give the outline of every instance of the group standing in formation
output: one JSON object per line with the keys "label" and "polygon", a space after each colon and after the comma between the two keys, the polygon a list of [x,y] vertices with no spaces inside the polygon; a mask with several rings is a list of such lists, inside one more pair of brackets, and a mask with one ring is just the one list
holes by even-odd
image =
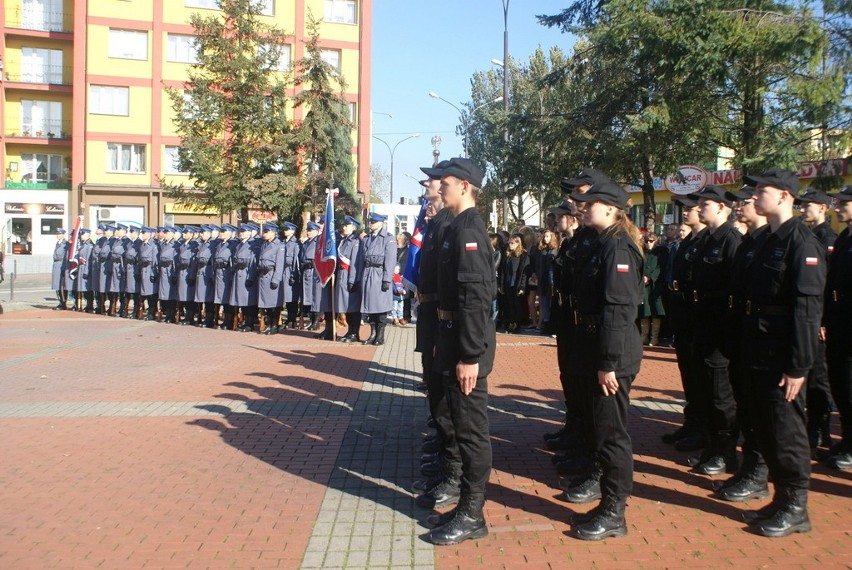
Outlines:
{"label": "group standing in formation", "polygon": [[347,216],[340,227],[336,279],[323,286],[313,265],[321,225],[308,221],[303,242],[296,238],[297,226],[289,222],[217,226],[213,225],[151,228],[122,224],[98,226],[93,240],[90,229],[80,228],[74,254],[69,256],[70,245],[65,230],[58,230],[53,262],[52,286],[58,298],[57,310],[68,309],[127,318],[272,335],[290,329],[319,330],[321,314],[325,313],[325,330],[317,337],[332,340],[333,323],[339,314],[347,315],[348,331],[335,339],[345,342],[361,342],[358,331],[363,313],[370,322],[372,333],[363,343],[384,344],[386,317],[393,305],[392,281],[397,260],[396,240],[384,229],[385,216],[373,213],[368,216],[368,232],[362,237],[357,231],[360,222]]}

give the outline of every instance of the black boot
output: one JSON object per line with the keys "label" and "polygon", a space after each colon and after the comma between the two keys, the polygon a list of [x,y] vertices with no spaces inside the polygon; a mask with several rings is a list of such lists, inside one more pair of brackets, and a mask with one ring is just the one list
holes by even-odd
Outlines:
{"label": "black boot", "polygon": [[319,317],[319,313],[315,312],[310,312],[310,321],[308,326],[306,330],[313,331],[318,330],[319,324],[318,325]]}
{"label": "black boot", "polygon": [[601,494],[600,479],[602,474],[600,469],[596,469],[590,476],[578,484],[574,485],[565,485],[564,492],[558,498],[571,503],[583,504],[592,502],[601,498]]}
{"label": "black boot", "polygon": [[334,340],[333,331],[333,321],[334,315],[330,312],[325,312],[325,329],[320,333],[314,337],[321,340]]}
{"label": "black boot", "polygon": [[375,323],[370,322],[370,334],[368,338],[361,344],[365,345],[369,345],[374,343],[376,337],[377,331],[377,327]]}
{"label": "black boot", "polygon": [[446,524],[450,522],[454,517],[457,511],[457,507],[443,513],[439,513],[433,514],[428,516],[426,520],[426,526],[431,528],[435,528]]}
{"label": "black boot", "polygon": [[54,310],[66,310],[67,308],[62,291],[56,290],[55,292],[58,303]]}
{"label": "black boot", "polygon": [[487,536],[488,531],[483,514],[484,494],[465,494],[461,498],[457,509],[453,517],[449,522],[434,529],[427,534],[427,540],[437,545],[444,545],[457,544],[469,539],[475,539]]}
{"label": "black boot", "polygon": [[749,471],[742,469],[738,474],[742,473],[740,479],[734,483],[718,490],[717,494],[720,499],[731,502],[743,502],[751,500],[767,498],[769,495],[768,482],[768,470],[766,464],[756,464]]}
{"label": "black boot", "polygon": [[416,499],[416,504],[421,507],[429,509],[440,508],[454,504],[458,502],[460,498],[460,480],[454,476],[448,476],[443,482],[425,493],[419,495]]}
{"label": "black boot", "polygon": [[755,529],[759,534],[769,537],[784,537],[796,532],[809,532],[811,528],[807,510],[807,489],[786,489],[784,500],[780,508],[769,518],[755,524]]}
{"label": "black boot", "polygon": [[376,336],[372,344],[378,346],[385,344],[385,331],[386,323],[382,322],[380,323],[376,323]]}
{"label": "black boot", "polygon": [[627,534],[625,515],[625,509],[626,499],[618,499],[614,497],[608,496],[602,499],[599,510],[587,521],[573,526],[573,532],[576,537],[583,540],[599,540],[610,537],[621,537]]}

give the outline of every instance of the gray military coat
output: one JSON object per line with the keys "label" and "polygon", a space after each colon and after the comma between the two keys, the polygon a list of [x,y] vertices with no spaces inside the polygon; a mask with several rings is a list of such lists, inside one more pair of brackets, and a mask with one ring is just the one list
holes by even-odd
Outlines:
{"label": "gray military coat", "polygon": [[94,245],[90,240],[80,241],[76,256],[77,262],[76,278],[73,281],[73,285],[69,288],[81,293],[90,292],[92,284],[91,279],[93,273],[92,262]]}
{"label": "gray military coat", "polygon": [[229,305],[231,300],[231,292],[233,281],[233,272],[232,261],[233,251],[239,241],[233,238],[227,241],[219,241],[216,247],[214,257],[215,282],[214,303]]}
{"label": "gray military coat", "polygon": [[233,276],[230,305],[241,307],[256,306],[258,301],[257,264],[258,253],[256,240],[242,241],[235,246],[232,260],[233,268]]}
{"label": "gray military coat", "polygon": [[[300,262],[301,244],[294,236],[283,242],[283,246],[285,254],[284,263],[284,271],[282,277],[283,299],[283,303],[296,302],[300,299],[300,286],[299,282],[300,274]],[[292,285],[289,283],[293,281]]]}
{"label": "gray military coat", "polygon": [[213,240],[199,241],[195,256],[196,279],[195,282],[195,301],[201,303],[211,303],[214,301],[215,289],[215,272],[213,256],[215,252],[216,243]]}
{"label": "gray military coat", "polygon": [[[396,239],[383,228],[374,234],[370,234],[362,240],[363,251],[362,262],[362,280],[361,290],[362,294],[361,311],[367,314],[377,314],[389,312],[393,306],[392,278],[397,261],[396,256]],[[387,282],[387,291],[382,291],[382,284]]]}
{"label": "gray military coat", "polygon": [[124,267],[124,252],[130,241],[129,238],[114,238],[108,256],[110,264],[110,275],[109,279],[108,292],[113,293],[122,293],[126,292],[126,277]]}
{"label": "gray military coat", "polygon": [[[347,238],[341,239],[338,245],[338,255],[337,268],[335,276],[335,311],[339,313],[361,313],[361,296],[359,288],[361,281],[360,268],[364,265],[361,260],[362,252],[362,244],[357,234],[354,233]],[[324,311],[330,311],[332,307],[328,306]]]}
{"label": "gray military coat", "polygon": [[138,257],[141,240],[137,239],[128,241],[124,250],[123,259],[125,275],[125,282],[126,292],[135,294],[139,292],[139,274]]}
{"label": "gray military coat", "polygon": [[158,263],[159,249],[157,244],[153,239],[149,239],[149,241],[140,243],[138,256],[137,258],[139,270],[138,276],[139,286],[139,293],[143,296],[150,296],[158,293],[158,288],[157,284],[158,276]]}
{"label": "gray military coat", "polygon": [[198,245],[196,241],[192,240],[189,240],[180,242],[177,255],[178,283],[177,299],[181,302],[194,302],[195,298],[196,273],[195,253]]}
{"label": "gray military coat", "polygon": [[301,281],[299,285],[301,289],[301,301],[304,306],[313,306],[315,298],[319,301],[319,297],[314,296],[314,291],[320,289],[318,279],[314,279],[315,270],[313,265],[314,261],[314,256],[319,238],[315,237],[306,241],[302,246],[300,256],[300,265]]}
{"label": "gray military coat", "polygon": [[157,265],[159,273],[159,285],[158,290],[160,301],[172,301],[177,300],[177,292],[178,270],[176,265],[178,256],[178,243],[173,240],[161,242],[159,252]]}
{"label": "gray military coat", "polygon": [[285,269],[285,248],[280,239],[276,238],[269,242],[264,242],[261,246],[257,264],[258,284],[258,308],[281,308],[285,288],[281,285]]}
{"label": "gray military coat", "polygon": [[63,239],[56,243],[53,255],[51,286],[53,290],[57,291],[65,288],[65,272],[66,272],[69,243],[67,240]]}

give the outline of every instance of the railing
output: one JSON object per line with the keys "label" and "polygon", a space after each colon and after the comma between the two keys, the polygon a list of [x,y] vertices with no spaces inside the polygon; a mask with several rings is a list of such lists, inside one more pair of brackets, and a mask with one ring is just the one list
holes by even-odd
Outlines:
{"label": "railing", "polygon": [[31,138],[40,139],[69,139],[71,136],[71,121],[67,120],[55,120],[43,121],[38,123],[28,122],[19,122],[19,116],[6,120],[6,125],[4,133],[5,137]]}
{"label": "railing", "polygon": [[6,16],[6,27],[27,30],[54,32],[64,32],[69,33],[73,31],[73,14],[61,12],[51,12],[38,10],[25,6],[14,9],[8,10]]}
{"label": "railing", "polygon": [[72,67],[68,66],[49,65],[38,67],[28,66],[23,68],[15,64],[14,59],[10,59],[6,64],[6,70],[4,74],[6,81],[36,84],[63,85],[71,85]]}
{"label": "railing", "polygon": [[4,184],[5,188],[10,189],[45,189],[43,190],[51,189],[70,190],[71,186],[71,181],[37,182],[18,182],[6,181]]}

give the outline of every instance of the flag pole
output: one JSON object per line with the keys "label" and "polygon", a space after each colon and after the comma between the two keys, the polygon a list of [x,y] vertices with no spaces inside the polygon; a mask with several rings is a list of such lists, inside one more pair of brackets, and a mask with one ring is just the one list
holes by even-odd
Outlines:
{"label": "flag pole", "polygon": [[336,295],[335,284],[336,280],[335,277],[336,271],[332,273],[330,283],[331,287],[330,291],[331,297],[331,340],[336,341],[337,337],[336,333],[337,327],[337,321],[335,307],[335,301]]}

